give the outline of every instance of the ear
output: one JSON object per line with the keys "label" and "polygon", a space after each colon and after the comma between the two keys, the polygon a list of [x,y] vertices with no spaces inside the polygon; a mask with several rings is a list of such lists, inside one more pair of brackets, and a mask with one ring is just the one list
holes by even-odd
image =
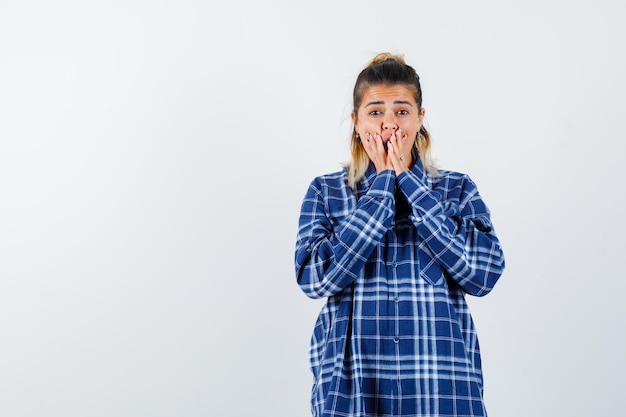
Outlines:
{"label": "ear", "polygon": [[353,110],[351,113],[351,118],[353,123],[354,129],[355,131],[357,127],[357,119],[356,114]]}
{"label": "ear", "polygon": [[418,125],[420,129],[423,125],[423,123],[426,112],[424,108],[421,108],[418,115]]}

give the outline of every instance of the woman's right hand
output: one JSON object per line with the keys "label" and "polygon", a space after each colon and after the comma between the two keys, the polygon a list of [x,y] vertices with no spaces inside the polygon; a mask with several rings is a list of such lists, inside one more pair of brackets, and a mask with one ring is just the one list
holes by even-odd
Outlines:
{"label": "woman's right hand", "polygon": [[370,159],[373,163],[378,173],[379,173],[385,170],[394,169],[393,165],[381,136],[377,133],[371,134],[369,132],[365,134],[365,138],[361,137],[361,140],[365,150]]}

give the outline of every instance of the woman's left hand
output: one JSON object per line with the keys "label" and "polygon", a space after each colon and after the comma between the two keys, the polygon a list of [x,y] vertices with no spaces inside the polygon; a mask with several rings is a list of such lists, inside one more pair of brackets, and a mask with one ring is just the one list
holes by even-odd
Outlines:
{"label": "woman's left hand", "polygon": [[407,135],[399,128],[390,138],[388,144],[388,157],[390,160],[397,175],[408,170],[412,164],[412,147],[415,146],[413,140],[409,140]]}

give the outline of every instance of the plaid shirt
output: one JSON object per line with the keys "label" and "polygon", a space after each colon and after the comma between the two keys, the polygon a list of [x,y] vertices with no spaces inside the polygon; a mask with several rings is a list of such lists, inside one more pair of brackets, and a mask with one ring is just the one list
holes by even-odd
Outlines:
{"label": "plaid shirt", "polygon": [[311,342],[310,359],[314,380],[312,392],[312,412],[314,417],[366,416],[485,416],[480,352],[475,328],[463,293],[482,296],[490,292],[504,270],[504,257],[491,223],[489,210],[483,202],[473,181],[466,175],[442,170],[439,177],[428,175],[419,160],[411,170],[397,175],[390,169],[377,174],[372,164],[353,191],[347,185],[347,173],[343,171],[319,177],[312,182],[302,204],[295,256],[297,282],[306,295],[312,298],[327,297],[314,328]]}

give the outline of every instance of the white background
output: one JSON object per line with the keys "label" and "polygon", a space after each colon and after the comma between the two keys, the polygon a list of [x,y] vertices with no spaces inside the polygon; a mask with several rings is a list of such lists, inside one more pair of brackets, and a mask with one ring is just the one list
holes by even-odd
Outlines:
{"label": "white background", "polygon": [[441,167],[471,174],[490,208],[506,254],[508,268],[495,290],[483,299],[469,299],[482,343],[488,411],[492,417],[622,415],[626,410],[623,388],[626,349],[624,299],[624,159],[626,82],[624,7],[620,1],[254,1],[0,1],[0,416],[77,416],[308,416],[311,378],[308,367],[308,342],[320,302],[307,299],[295,284],[293,254],[301,198],[313,176],[337,170],[347,158],[351,91],[357,73],[377,51],[401,52],[421,76],[428,125],[434,140],[434,154]]}

